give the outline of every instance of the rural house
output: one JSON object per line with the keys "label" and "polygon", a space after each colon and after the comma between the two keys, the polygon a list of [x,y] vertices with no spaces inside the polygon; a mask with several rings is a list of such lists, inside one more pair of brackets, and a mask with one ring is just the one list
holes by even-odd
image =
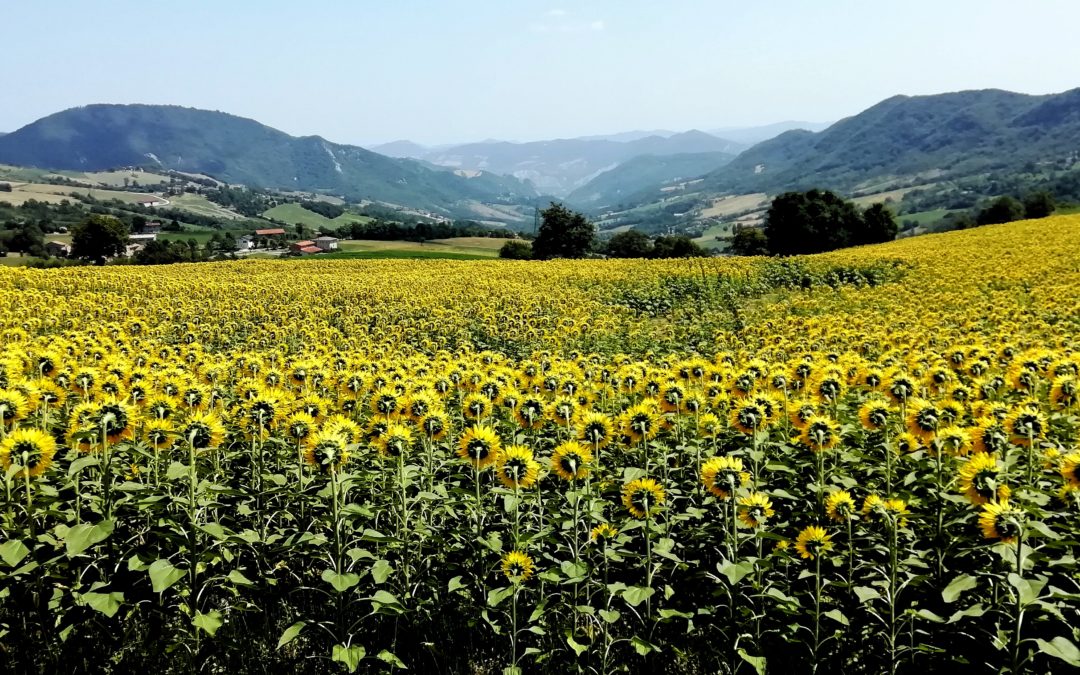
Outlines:
{"label": "rural house", "polygon": [[236,249],[238,252],[249,251],[255,247],[255,241],[253,235],[244,235],[236,239]]}
{"label": "rural house", "polygon": [[56,257],[67,257],[70,253],[70,246],[61,242],[55,241],[48,241],[45,245],[45,249],[48,255]]}
{"label": "rural house", "polygon": [[308,240],[304,240],[295,242],[290,245],[290,252],[294,253],[298,253],[307,248],[315,247],[315,242]]}
{"label": "rural house", "polygon": [[338,249],[338,238],[327,236],[321,236],[313,240],[313,244],[323,251],[334,251]]}

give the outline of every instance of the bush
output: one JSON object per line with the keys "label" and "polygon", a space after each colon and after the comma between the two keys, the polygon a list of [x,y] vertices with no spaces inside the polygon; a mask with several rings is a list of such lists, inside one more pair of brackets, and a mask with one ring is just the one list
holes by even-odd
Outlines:
{"label": "bush", "polygon": [[499,257],[504,259],[525,260],[532,259],[532,248],[528,242],[517,240],[509,240],[499,249]]}

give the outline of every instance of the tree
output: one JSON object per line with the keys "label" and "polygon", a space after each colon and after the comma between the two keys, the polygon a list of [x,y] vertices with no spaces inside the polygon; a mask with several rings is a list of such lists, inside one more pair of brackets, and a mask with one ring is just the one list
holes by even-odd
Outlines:
{"label": "tree", "polygon": [[303,239],[306,229],[305,225],[302,223],[296,223],[296,229],[297,235],[299,239]]}
{"label": "tree", "polygon": [[595,228],[582,214],[569,210],[561,204],[553,203],[540,213],[542,220],[537,237],[533,244],[533,257],[537,259],[566,258],[582,258],[589,252],[593,244]]}
{"label": "tree", "polygon": [[652,242],[646,234],[634,229],[613,235],[605,247],[605,252],[609,257],[618,258],[647,258],[652,254],[653,248]]}
{"label": "tree", "polygon": [[45,244],[44,235],[41,229],[37,225],[30,223],[19,225],[8,242],[8,247],[11,251],[20,253],[20,255],[29,255],[40,257],[45,255]]}
{"label": "tree", "polygon": [[851,242],[852,245],[880,243],[894,240],[899,229],[892,211],[883,203],[875,203],[863,212],[863,227],[855,232]]}
{"label": "tree", "polygon": [[123,222],[112,216],[100,215],[93,215],[72,227],[72,256],[93,261],[97,264],[103,264],[107,258],[121,255],[125,252],[129,234],[128,230]]}
{"label": "tree", "polygon": [[864,225],[862,215],[856,206],[830,191],[815,190],[804,192],[790,192],[782,194],[775,198],[767,214],[764,231],[771,254],[792,255],[822,252],[844,247],[850,244],[853,233],[862,229]]}
{"label": "tree", "polygon": [[141,215],[135,215],[132,219],[131,231],[136,233],[140,233],[144,231],[148,221],[147,218]]}
{"label": "tree", "polygon": [[504,259],[525,260],[532,259],[533,255],[533,251],[531,246],[527,242],[519,240],[507,240],[499,250],[499,257]]}
{"label": "tree", "polygon": [[652,258],[672,258],[703,257],[709,254],[689,237],[685,235],[658,236],[654,241]]}
{"label": "tree", "polygon": [[1025,217],[1028,219],[1036,219],[1050,216],[1057,209],[1053,195],[1049,192],[1044,190],[1027,195],[1023,202]]}
{"label": "tree", "polygon": [[1011,222],[1023,219],[1025,215],[1024,205],[1016,199],[1010,196],[1001,196],[977,214],[976,221],[978,225],[998,224]]}
{"label": "tree", "polygon": [[749,228],[745,227],[737,231],[731,241],[728,247],[728,252],[734,255],[743,256],[760,256],[769,254],[768,241],[763,231],[758,228]]}

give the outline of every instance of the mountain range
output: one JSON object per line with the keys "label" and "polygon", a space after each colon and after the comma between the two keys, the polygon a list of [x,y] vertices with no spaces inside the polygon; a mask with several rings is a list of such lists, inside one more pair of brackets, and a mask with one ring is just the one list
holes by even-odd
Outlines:
{"label": "mountain range", "polygon": [[[534,206],[555,195],[576,208],[599,213],[670,201],[673,197],[693,195],[702,204],[712,197],[819,187],[845,192],[866,191],[871,184],[911,185],[997,171],[1028,171],[1045,164],[1080,167],[1080,88],[1059,94],[1029,95],[997,90],[975,90],[927,96],[895,96],[819,131],[792,128],[748,148],[738,141],[702,132],[626,132],[605,137],[518,143],[490,141],[430,149],[405,141],[376,147],[385,154],[316,137],[294,137],[254,121],[223,113],[172,106],[92,105],[56,113],[0,137],[0,163],[52,169],[101,170],[133,165],[207,174],[224,181],[260,187],[320,192],[357,200],[381,201],[462,218],[488,216],[508,222],[530,220]],[[782,123],[753,133],[767,134],[801,123]],[[746,130],[728,130],[732,137],[747,139]]]}
{"label": "mountain range", "polygon": [[687,153],[716,153],[737,154],[748,146],[713,136],[697,129],[668,136],[654,135],[634,138],[634,131],[624,136],[633,140],[618,141],[603,138],[567,139],[521,143],[501,141],[487,141],[449,147],[426,148],[407,141],[372,147],[375,152],[421,160],[437,166],[468,170],[483,170],[527,180],[543,193],[564,197],[604,172],[611,170],[630,159],[644,155],[671,155]]}
{"label": "mountain range", "polygon": [[749,148],[730,163],[705,175],[703,188],[726,192],[753,192],[812,187],[825,187],[843,190],[852,189],[872,179],[923,174],[936,177],[969,175],[983,171],[1017,169],[1026,165],[1062,158],[1080,151],[1080,88],[1053,95],[1029,95],[990,89],[925,96],[895,96],[819,132],[792,130]]}
{"label": "mountain range", "polygon": [[226,182],[269,188],[322,192],[356,200],[377,200],[454,215],[467,212],[470,202],[522,203],[538,196],[533,186],[515,178],[487,172],[462,172],[427,166],[415,160],[392,158],[355,146],[335,144],[317,136],[294,137],[251,120],[223,113],[175,106],[140,105],[90,105],[50,115],[0,138],[0,163],[54,169],[94,171],[126,166],[144,166],[210,175]]}

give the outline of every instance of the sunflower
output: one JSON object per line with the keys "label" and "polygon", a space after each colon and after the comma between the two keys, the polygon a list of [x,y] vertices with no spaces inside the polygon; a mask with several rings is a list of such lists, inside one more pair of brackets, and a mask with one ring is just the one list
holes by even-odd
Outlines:
{"label": "sunflower", "polygon": [[177,436],[190,444],[194,450],[202,450],[220,447],[225,437],[225,429],[215,414],[195,412],[189,416],[188,420],[177,428]]}
{"label": "sunflower", "polygon": [[926,443],[933,439],[942,421],[940,410],[932,403],[923,399],[914,399],[908,402],[906,423],[908,431]]}
{"label": "sunflower", "polygon": [[29,402],[25,396],[16,390],[10,389],[2,389],[0,392],[0,423],[5,426],[10,425],[27,417],[30,412],[30,407]]}
{"label": "sunflower", "polygon": [[1011,435],[1014,443],[1021,446],[1028,446],[1031,440],[1041,439],[1045,433],[1047,426],[1045,415],[1037,409],[1037,403],[1031,402],[1026,402],[1019,405],[1005,421],[1005,427]]}
{"label": "sunflower", "polygon": [[624,505],[635,518],[642,519],[646,518],[656,511],[665,501],[665,493],[661,485],[651,478],[638,478],[624,485],[622,499]]}
{"label": "sunflower", "polygon": [[809,419],[817,414],[817,406],[807,400],[795,407],[789,414],[789,418],[793,427],[800,430],[804,430]]}
{"label": "sunflower", "polygon": [[491,427],[480,425],[468,428],[460,438],[457,452],[458,456],[470,462],[476,468],[480,470],[487,468],[497,461],[501,448],[501,443],[499,437]]}
{"label": "sunflower", "polygon": [[526,489],[533,486],[538,481],[540,466],[535,460],[532,451],[527,447],[520,445],[512,445],[505,448],[500,454],[497,463],[496,470],[499,480],[509,489]]}
{"label": "sunflower", "polygon": [[263,435],[275,427],[284,410],[284,406],[279,395],[276,391],[268,389],[260,389],[251,399],[245,402],[242,412],[242,419],[249,430],[254,434]]}
{"label": "sunflower", "polygon": [[938,434],[938,441],[942,450],[947,453],[960,457],[965,456],[969,453],[972,447],[972,441],[971,434],[965,429],[955,425],[951,425],[941,429]]}
{"label": "sunflower", "polygon": [[1005,485],[999,483],[1000,468],[996,458],[992,455],[984,453],[976,453],[959,468],[960,488],[965,494],[971,503],[975,505],[982,505],[988,502],[1008,498],[1010,489]]}
{"label": "sunflower", "polygon": [[751,477],[749,473],[743,470],[743,464],[740,458],[724,456],[711,457],[703,463],[700,473],[700,478],[705,487],[713,494],[721,499],[728,499],[736,488],[749,483]]}
{"label": "sunflower", "polygon": [[551,466],[554,473],[564,480],[569,481],[584,479],[589,473],[589,466],[593,460],[592,452],[589,447],[577,441],[571,440],[562,443],[555,448],[551,457]]}
{"label": "sunflower", "polygon": [[1080,402],[1080,384],[1077,379],[1076,375],[1064,375],[1054,379],[1050,391],[1050,399],[1052,403],[1060,409],[1066,409],[1075,408]]}
{"label": "sunflower", "polygon": [[424,434],[431,440],[440,440],[446,436],[449,426],[449,422],[445,413],[438,411],[436,412],[430,412],[419,421],[418,425]]}
{"label": "sunflower", "polygon": [[392,421],[387,427],[385,431],[374,443],[381,456],[388,458],[395,458],[404,456],[413,445],[413,435],[410,427]]}
{"label": "sunflower", "polygon": [[308,463],[326,473],[335,473],[341,469],[349,459],[349,454],[345,440],[341,432],[324,428],[313,436],[305,453],[305,458]]}
{"label": "sunflower", "polygon": [[564,395],[559,395],[555,400],[550,403],[547,409],[547,416],[554,422],[560,426],[567,426],[571,424],[577,412],[577,402],[572,396]]}
{"label": "sunflower", "polygon": [[836,491],[829,494],[826,500],[826,513],[829,518],[836,521],[845,522],[851,518],[856,512],[856,505],[850,493],[846,491]]}
{"label": "sunflower", "polygon": [[136,420],[136,413],[129,404],[113,397],[108,397],[96,405],[91,418],[92,428],[95,433],[95,438],[99,440],[103,433],[110,444],[114,444],[132,437]]}
{"label": "sunflower", "polygon": [[884,400],[879,398],[870,398],[859,408],[859,418],[862,425],[867,431],[879,431],[885,428],[888,422],[891,410],[891,406]]}
{"label": "sunflower", "polygon": [[317,427],[317,423],[315,418],[306,412],[301,411],[297,411],[288,416],[282,426],[285,434],[290,439],[299,443],[302,443],[313,435]]}
{"label": "sunflower", "polygon": [[912,399],[916,391],[915,381],[908,375],[902,372],[893,372],[886,377],[884,388],[885,393],[897,404],[902,404]]}
{"label": "sunflower", "polygon": [[503,558],[501,565],[502,572],[510,582],[516,585],[524,583],[533,575],[534,569],[534,563],[531,557],[519,550],[509,551]]}
{"label": "sunflower", "polygon": [[323,422],[322,431],[339,435],[346,445],[357,443],[360,439],[361,433],[360,427],[352,420],[342,415],[332,415]]}
{"label": "sunflower", "polygon": [[523,398],[519,405],[514,411],[514,415],[519,424],[522,428],[536,430],[543,426],[545,418],[546,405],[543,398],[534,395],[530,395]]}
{"label": "sunflower", "polygon": [[19,429],[10,433],[0,444],[0,464],[6,472],[15,464],[23,469],[16,475],[36,477],[40,475],[50,467],[56,451],[56,442],[52,436],[37,429]]}
{"label": "sunflower", "polygon": [[818,556],[822,555],[833,547],[831,537],[824,528],[817,526],[808,526],[798,534],[795,546],[801,557],[805,559],[813,559]]}
{"label": "sunflower", "polygon": [[645,440],[650,440],[658,434],[660,429],[660,421],[656,406],[647,399],[625,410],[625,422],[623,433],[636,443]]}
{"label": "sunflower", "polygon": [[754,492],[739,499],[738,518],[749,527],[759,527],[764,524],[766,520],[775,514],[770,498],[763,493]]}
{"label": "sunflower", "polygon": [[697,420],[697,426],[698,434],[707,439],[712,439],[717,437],[723,430],[723,424],[719,417],[712,413],[704,413]]}
{"label": "sunflower", "polygon": [[142,438],[147,443],[156,451],[160,451],[166,449],[171,446],[175,435],[175,428],[173,424],[170,420],[155,418],[150,418],[143,423],[142,430]]}
{"label": "sunflower", "polygon": [[609,523],[601,523],[592,529],[590,535],[591,540],[605,545],[615,538],[618,534],[618,529]]}
{"label": "sunflower", "polygon": [[884,508],[886,513],[893,518],[899,527],[906,527],[908,522],[907,517],[910,513],[904,500],[897,498],[890,498],[885,501]]}
{"label": "sunflower", "polygon": [[491,413],[492,403],[488,398],[479,393],[472,393],[465,396],[461,405],[462,414],[466,419],[477,420],[481,420],[487,417]]}
{"label": "sunflower", "polygon": [[840,442],[840,426],[835,420],[821,415],[815,415],[808,420],[800,436],[801,442],[815,452],[822,452],[835,447]]}
{"label": "sunflower", "polygon": [[1075,451],[1063,457],[1059,468],[1060,474],[1069,485],[1080,488],[1080,451]]}
{"label": "sunflower", "polygon": [[1003,453],[1009,448],[1009,435],[1004,423],[995,417],[986,417],[979,420],[976,425],[970,431],[972,439],[972,450],[977,454],[984,454]]}
{"label": "sunflower", "polygon": [[994,502],[985,503],[979,516],[979,523],[985,539],[999,539],[1004,543],[1013,543],[1021,533],[1024,520],[1024,512],[1010,505],[1008,498]]}
{"label": "sunflower", "polygon": [[383,386],[372,395],[370,401],[370,407],[373,414],[388,418],[394,416],[398,411],[401,405],[400,396],[393,388]]}
{"label": "sunflower", "polygon": [[754,400],[739,402],[732,410],[730,420],[731,426],[743,434],[751,435],[760,430],[764,429],[767,424],[768,418],[766,410]]}
{"label": "sunflower", "polygon": [[607,447],[612,441],[614,437],[614,430],[611,418],[600,412],[587,412],[580,419],[578,425],[578,437],[580,441],[598,449]]}

